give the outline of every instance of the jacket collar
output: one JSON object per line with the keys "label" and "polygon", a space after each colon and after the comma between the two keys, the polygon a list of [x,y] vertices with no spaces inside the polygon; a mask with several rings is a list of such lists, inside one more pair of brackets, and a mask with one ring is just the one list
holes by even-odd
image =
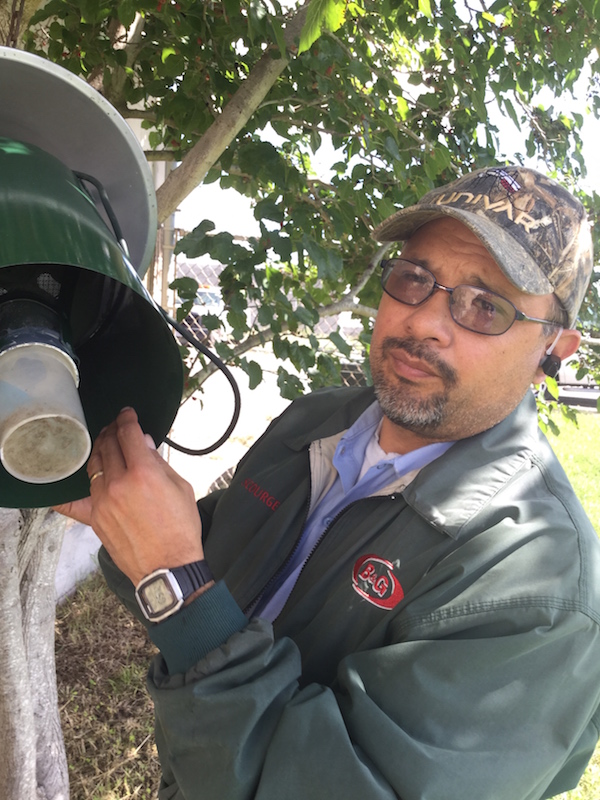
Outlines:
{"label": "jacket collar", "polygon": [[457,539],[465,527],[503,487],[511,481],[517,473],[536,459],[539,451],[545,447],[549,449],[538,426],[535,398],[529,390],[522,401],[510,415],[490,429],[467,439],[459,440],[443,455],[422,470],[413,483],[409,485],[404,493],[405,501],[432,525]]}
{"label": "jacket collar", "polygon": [[[528,391],[522,401],[510,415],[490,429],[474,436],[456,442],[446,453],[424,468],[403,492],[403,497],[410,506],[431,525],[457,539],[469,521],[525,466],[535,459],[542,445],[543,437],[538,426],[535,399],[532,392]],[[349,428],[357,418],[374,400],[374,389],[370,387],[350,390],[344,396],[345,400],[336,404],[333,411],[315,428],[287,441],[287,445],[296,451],[308,447],[313,441],[329,437]]]}
{"label": "jacket collar", "polygon": [[[332,411],[314,428],[310,428],[297,436],[292,436],[286,439],[287,446],[294,450],[301,450],[306,448],[314,441],[345,432],[356,420],[375,400],[375,393],[372,387],[355,388],[342,391],[338,387],[335,391],[340,399],[332,405],[330,401],[326,407]],[[313,398],[317,401],[319,395],[325,399],[328,390],[313,393]]]}

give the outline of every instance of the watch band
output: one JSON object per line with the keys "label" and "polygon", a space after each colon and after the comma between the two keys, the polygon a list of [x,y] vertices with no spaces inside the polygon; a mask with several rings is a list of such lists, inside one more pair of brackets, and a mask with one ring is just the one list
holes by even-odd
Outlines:
{"label": "watch band", "polygon": [[171,572],[176,579],[181,589],[184,601],[198,589],[215,579],[205,559],[178,567],[171,568]]}

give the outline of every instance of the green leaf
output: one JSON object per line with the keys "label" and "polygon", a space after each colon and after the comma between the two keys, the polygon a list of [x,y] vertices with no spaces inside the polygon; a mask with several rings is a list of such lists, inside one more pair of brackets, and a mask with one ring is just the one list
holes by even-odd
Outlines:
{"label": "green leaf", "polygon": [[475,111],[479,120],[483,122],[487,119],[487,113],[485,105],[484,96],[483,91],[476,91],[471,94],[471,101]]}
{"label": "green leaf", "polygon": [[240,359],[240,365],[249,377],[249,388],[252,390],[256,388],[262,381],[263,373],[261,366],[255,361],[248,361],[245,359]]}
{"label": "green leaf", "polygon": [[559,435],[560,433],[560,429],[557,425],[552,419],[548,418],[547,423],[547,427],[550,432],[554,435]]}
{"label": "green leaf", "polygon": [[277,358],[281,360],[285,360],[289,355],[289,343],[287,339],[277,336],[273,337],[273,350],[274,354]]}
{"label": "green leaf", "polygon": [[124,28],[127,29],[133,24],[136,14],[136,8],[133,2],[120,2],[118,6],[118,17]]}
{"label": "green leaf", "polygon": [[385,150],[396,160],[401,160],[401,156],[396,141],[390,136],[386,137],[384,144]]}
{"label": "green leaf", "polygon": [[240,0],[224,0],[224,5],[226,13],[229,18],[235,17],[240,14]]}
{"label": "green leaf", "polygon": [[[163,74],[168,77],[173,78],[182,74],[185,70],[185,60],[181,54],[177,54],[169,54],[163,62]],[[122,67],[126,62],[127,53],[123,50],[117,50],[114,55],[122,54],[123,62]]]}
{"label": "green leaf", "polygon": [[431,20],[433,16],[432,11],[431,4],[430,0],[418,0],[418,7],[420,12],[425,16]]}
{"label": "green leaf", "polygon": [[181,277],[176,279],[169,284],[169,288],[176,291],[181,299],[195,299],[198,289],[198,282],[194,279],[190,277]]}
{"label": "green leaf", "polygon": [[301,305],[298,305],[295,310],[295,315],[301,323],[307,326],[312,328],[319,320],[319,316],[309,309]]}
{"label": "green leaf", "polygon": [[320,36],[323,30],[334,32],[340,27],[344,20],[346,4],[344,0],[311,0],[308,10],[305,23],[301,32],[298,54],[307,51],[311,46]]}
{"label": "green leaf", "polygon": [[312,384],[313,388],[317,388],[321,386],[341,385],[341,372],[339,360],[326,353],[320,353],[317,362],[317,366],[318,374],[321,376],[319,382],[313,378]]}
{"label": "green leaf", "polygon": [[248,7],[248,34],[251,42],[258,38],[265,38],[268,30],[268,20],[267,9],[261,0],[250,0]]}
{"label": "green leaf", "polygon": [[338,331],[333,331],[329,336],[330,341],[334,344],[337,350],[347,357],[350,357],[352,349],[350,344],[344,339]]}
{"label": "green leaf", "polygon": [[193,299],[187,299],[177,308],[176,313],[176,321],[182,322],[188,315],[191,311],[193,307]]}
{"label": "green leaf", "polygon": [[281,223],[284,218],[284,213],[278,205],[269,198],[266,198],[258,202],[254,210],[254,215],[257,220],[266,219]]}
{"label": "green leaf", "polygon": [[223,327],[223,324],[221,320],[217,315],[210,313],[202,315],[202,321],[205,326],[210,330],[216,330]]}
{"label": "green leaf", "polygon": [[285,40],[283,28],[280,21],[272,16],[270,20],[272,30],[278,47],[282,58],[286,57],[287,50]]}
{"label": "green leaf", "polygon": [[34,13],[29,22],[29,26],[33,26],[56,15],[60,15],[65,9],[64,0],[52,0]]}
{"label": "green leaf", "polygon": [[234,260],[239,251],[244,249],[233,243],[233,236],[227,232],[221,232],[207,238],[210,244],[208,251],[213,258],[221,263],[226,264]]}
{"label": "green leaf", "polygon": [[212,221],[205,219],[190,233],[178,241],[174,249],[175,254],[183,253],[192,258],[205,254],[209,245],[206,235],[208,232],[214,230],[215,225]]}
{"label": "green leaf", "polygon": [[307,369],[313,366],[315,362],[315,354],[313,350],[305,345],[301,345],[296,341],[290,341],[290,352],[289,357],[295,367],[301,371],[307,371]]}
{"label": "green leaf", "polygon": [[341,274],[343,266],[343,261],[339,252],[333,252],[322,247],[316,242],[305,234],[302,238],[302,243],[312,261],[317,267],[318,275],[320,278],[327,279],[334,281]]}
{"label": "green leaf", "polygon": [[292,400],[304,394],[304,386],[296,375],[291,374],[281,366],[278,370],[277,384],[279,388],[281,396],[285,399]]}
{"label": "green leaf", "polygon": [[558,400],[559,396],[559,390],[558,385],[556,379],[549,376],[546,376],[545,384],[546,382],[546,388],[548,392],[554,400]]}
{"label": "green leaf", "polygon": [[63,46],[62,41],[58,41],[54,39],[50,39],[48,43],[48,55],[50,59],[59,62],[62,57],[63,51]]}
{"label": "green leaf", "polygon": [[242,337],[242,336],[248,329],[247,321],[245,314],[235,312],[230,310],[227,314],[227,322],[232,328],[232,335],[234,340]]}
{"label": "green leaf", "polygon": [[515,125],[520,130],[520,123],[513,105],[509,98],[505,97],[504,100],[504,106],[508,114]]}
{"label": "green leaf", "polygon": [[265,327],[269,327],[272,321],[274,316],[274,312],[270,304],[266,303],[262,303],[259,308],[257,315],[257,320],[260,325]]}

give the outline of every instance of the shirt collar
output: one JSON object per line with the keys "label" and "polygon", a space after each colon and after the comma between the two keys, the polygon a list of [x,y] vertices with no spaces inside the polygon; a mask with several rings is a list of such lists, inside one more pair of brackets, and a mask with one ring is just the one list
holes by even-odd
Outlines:
{"label": "shirt collar", "polygon": [[[345,492],[349,491],[359,479],[368,445],[372,437],[376,435],[377,429],[383,417],[383,413],[377,400],[364,411],[342,437],[337,446],[333,459],[333,463],[340,476]],[[451,446],[454,442],[441,442],[427,445],[402,455],[390,454],[378,463],[379,468],[383,464],[388,466],[389,470],[394,472],[390,475],[390,481],[411,471],[421,468],[440,456]]]}

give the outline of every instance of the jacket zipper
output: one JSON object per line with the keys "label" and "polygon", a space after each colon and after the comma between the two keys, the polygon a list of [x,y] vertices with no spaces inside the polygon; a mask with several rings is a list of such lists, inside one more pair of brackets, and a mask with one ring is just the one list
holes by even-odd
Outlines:
{"label": "jacket zipper", "polygon": [[[263,588],[243,610],[244,615],[249,615],[258,604],[262,598],[286,570],[298,549],[302,539],[308,516],[310,501],[309,499],[307,506],[305,515],[300,534],[296,541],[292,550],[284,562],[269,580]],[[313,555],[328,533],[342,516],[356,504],[366,500],[383,499],[396,500],[396,493],[389,495],[374,495],[357,499],[353,501],[342,509],[337,514],[323,531],[313,546],[304,562],[293,587],[292,592]]]}
{"label": "jacket zipper", "polygon": [[354,500],[348,505],[339,511],[319,537],[305,560],[299,573],[296,582],[292,588],[292,592],[313,555],[325,537],[341,517],[355,505],[361,502],[378,499],[379,500],[385,499],[394,500],[396,499],[396,493],[389,495],[372,495]]}
{"label": "jacket zipper", "polygon": [[[299,535],[292,549],[285,560],[254,598],[243,608],[243,613],[248,617],[252,611],[258,604],[262,598],[285,571],[298,549],[301,542],[304,530],[308,517],[310,506],[311,491],[309,491],[308,499],[305,505],[306,508],[304,518]],[[309,489],[312,490],[311,482],[309,476]]]}

